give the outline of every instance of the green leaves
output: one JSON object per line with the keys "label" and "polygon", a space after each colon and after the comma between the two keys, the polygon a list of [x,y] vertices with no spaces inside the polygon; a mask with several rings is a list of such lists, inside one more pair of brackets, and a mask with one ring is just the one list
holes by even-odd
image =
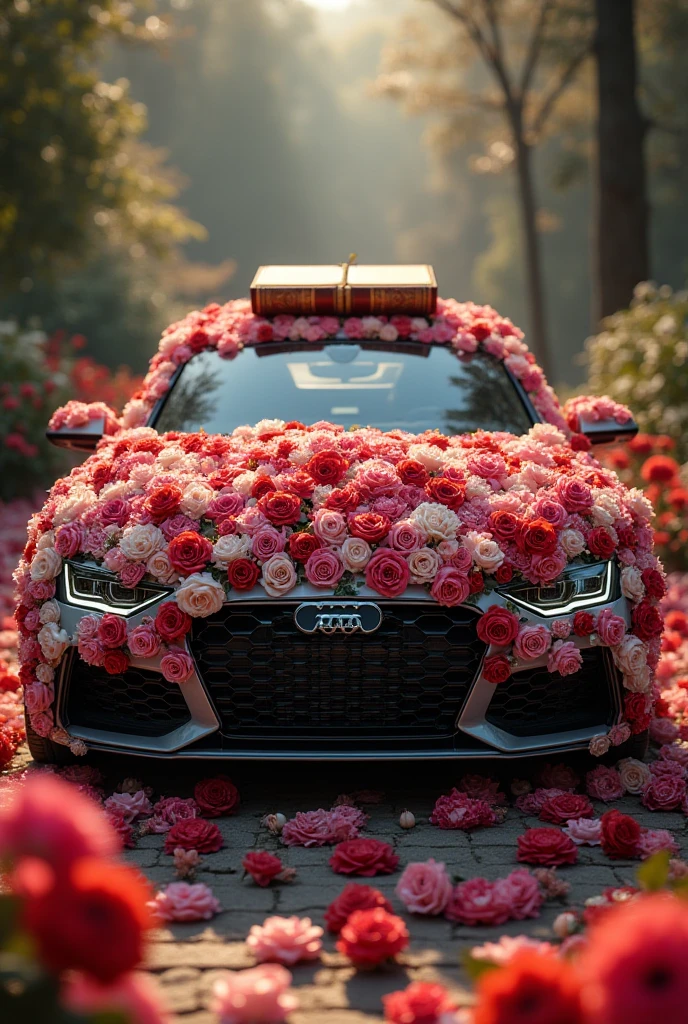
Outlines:
{"label": "green leaves", "polygon": [[670,853],[666,849],[656,853],[643,862],[636,871],[636,877],[638,886],[647,892],[656,892],[668,887]]}

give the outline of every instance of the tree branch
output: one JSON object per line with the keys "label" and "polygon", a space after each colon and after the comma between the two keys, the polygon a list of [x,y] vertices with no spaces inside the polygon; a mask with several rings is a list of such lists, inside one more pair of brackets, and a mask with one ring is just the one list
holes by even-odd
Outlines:
{"label": "tree branch", "polygon": [[530,131],[533,136],[539,136],[558,101],[572,82],[580,66],[591,53],[594,46],[594,38],[590,37],[585,44],[572,58],[550,90],[545,96],[536,115],[533,120]]}
{"label": "tree branch", "polygon": [[540,0],[540,6],[536,23],[533,30],[524,62],[519,89],[521,97],[525,95],[529,88],[536,66],[544,36],[544,32],[548,15],[554,5],[552,0]]}

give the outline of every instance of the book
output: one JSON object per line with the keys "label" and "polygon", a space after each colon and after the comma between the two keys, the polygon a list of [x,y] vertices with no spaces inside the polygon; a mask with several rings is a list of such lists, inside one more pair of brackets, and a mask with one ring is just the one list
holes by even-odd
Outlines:
{"label": "book", "polygon": [[250,288],[252,307],[255,314],[265,317],[287,314],[298,316],[320,315],[352,316],[405,314],[411,316],[427,316],[435,313],[437,298],[437,285],[433,268],[428,265],[360,265],[349,262],[343,264],[303,266],[277,265],[259,267]]}

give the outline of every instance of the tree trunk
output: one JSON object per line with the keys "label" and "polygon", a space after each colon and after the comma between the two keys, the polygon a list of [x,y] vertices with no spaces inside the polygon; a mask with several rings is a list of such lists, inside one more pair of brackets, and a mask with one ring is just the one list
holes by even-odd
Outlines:
{"label": "tree trunk", "polygon": [[540,239],[538,234],[536,218],[537,212],[534,190],[532,167],[532,150],[523,137],[520,126],[516,125],[514,131],[514,140],[516,151],[516,168],[521,215],[530,326],[530,333],[527,340],[546,376],[550,379],[552,367],[547,336],[545,302],[541,262]]}
{"label": "tree trunk", "polygon": [[646,193],[646,175],[644,151],[646,124],[639,107],[637,95],[637,68],[634,27],[634,0],[595,0],[597,24],[596,48],[598,104],[596,188],[595,195],[594,294],[593,314],[596,322],[629,304],[636,284],[649,276],[648,232],[649,211]]}

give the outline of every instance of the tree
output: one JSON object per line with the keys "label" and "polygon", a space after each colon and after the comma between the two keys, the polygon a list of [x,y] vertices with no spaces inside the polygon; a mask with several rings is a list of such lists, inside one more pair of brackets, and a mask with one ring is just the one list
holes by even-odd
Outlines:
{"label": "tree", "polygon": [[175,243],[203,235],[203,228],[184,217],[172,203],[179,190],[179,182],[163,164],[163,156],[137,142],[145,126],[145,107],[130,100],[126,79],[109,84],[101,80],[94,65],[105,43],[117,39],[147,42],[165,36],[166,24],[153,14],[138,24],[131,19],[135,6],[123,0],[100,0],[99,5],[73,0],[0,0],[0,46],[4,55],[0,71],[0,275],[3,290],[31,289],[35,279],[52,274],[56,260],[82,255],[94,228],[120,241],[128,241],[156,253],[166,252]]}
{"label": "tree", "polygon": [[[444,121],[436,137],[445,145],[455,145],[472,132],[489,141],[492,130],[491,156],[481,159],[514,167],[520,213],[530,324],[530,343],[546,373],[551,363],[547,335],[546,312],[532,153],[551,131],[554,113],[593,50],[593,31],[590,5],[584,0],[539,0],[531,3],[512,3],[501,0],[430,0],[446,19],[430,37],[415,24],[401,44],[389,49],[375,87],[377,93],[400,99],[412,113],[441,112]],[[494,117],[502,131],[506,130],[506,141],[495,139]]]}
{"label": "tree", "polygon": [[595,205],[595,262],[593,308],[596,322],[629,305],[636,284],[649,278],[649,208],[645,159],[645,140],[649,122],[641,112],[638,93],[638,75],[635,34],[635,0],[595,0],[597,27],[596,54],[598,115]]}

